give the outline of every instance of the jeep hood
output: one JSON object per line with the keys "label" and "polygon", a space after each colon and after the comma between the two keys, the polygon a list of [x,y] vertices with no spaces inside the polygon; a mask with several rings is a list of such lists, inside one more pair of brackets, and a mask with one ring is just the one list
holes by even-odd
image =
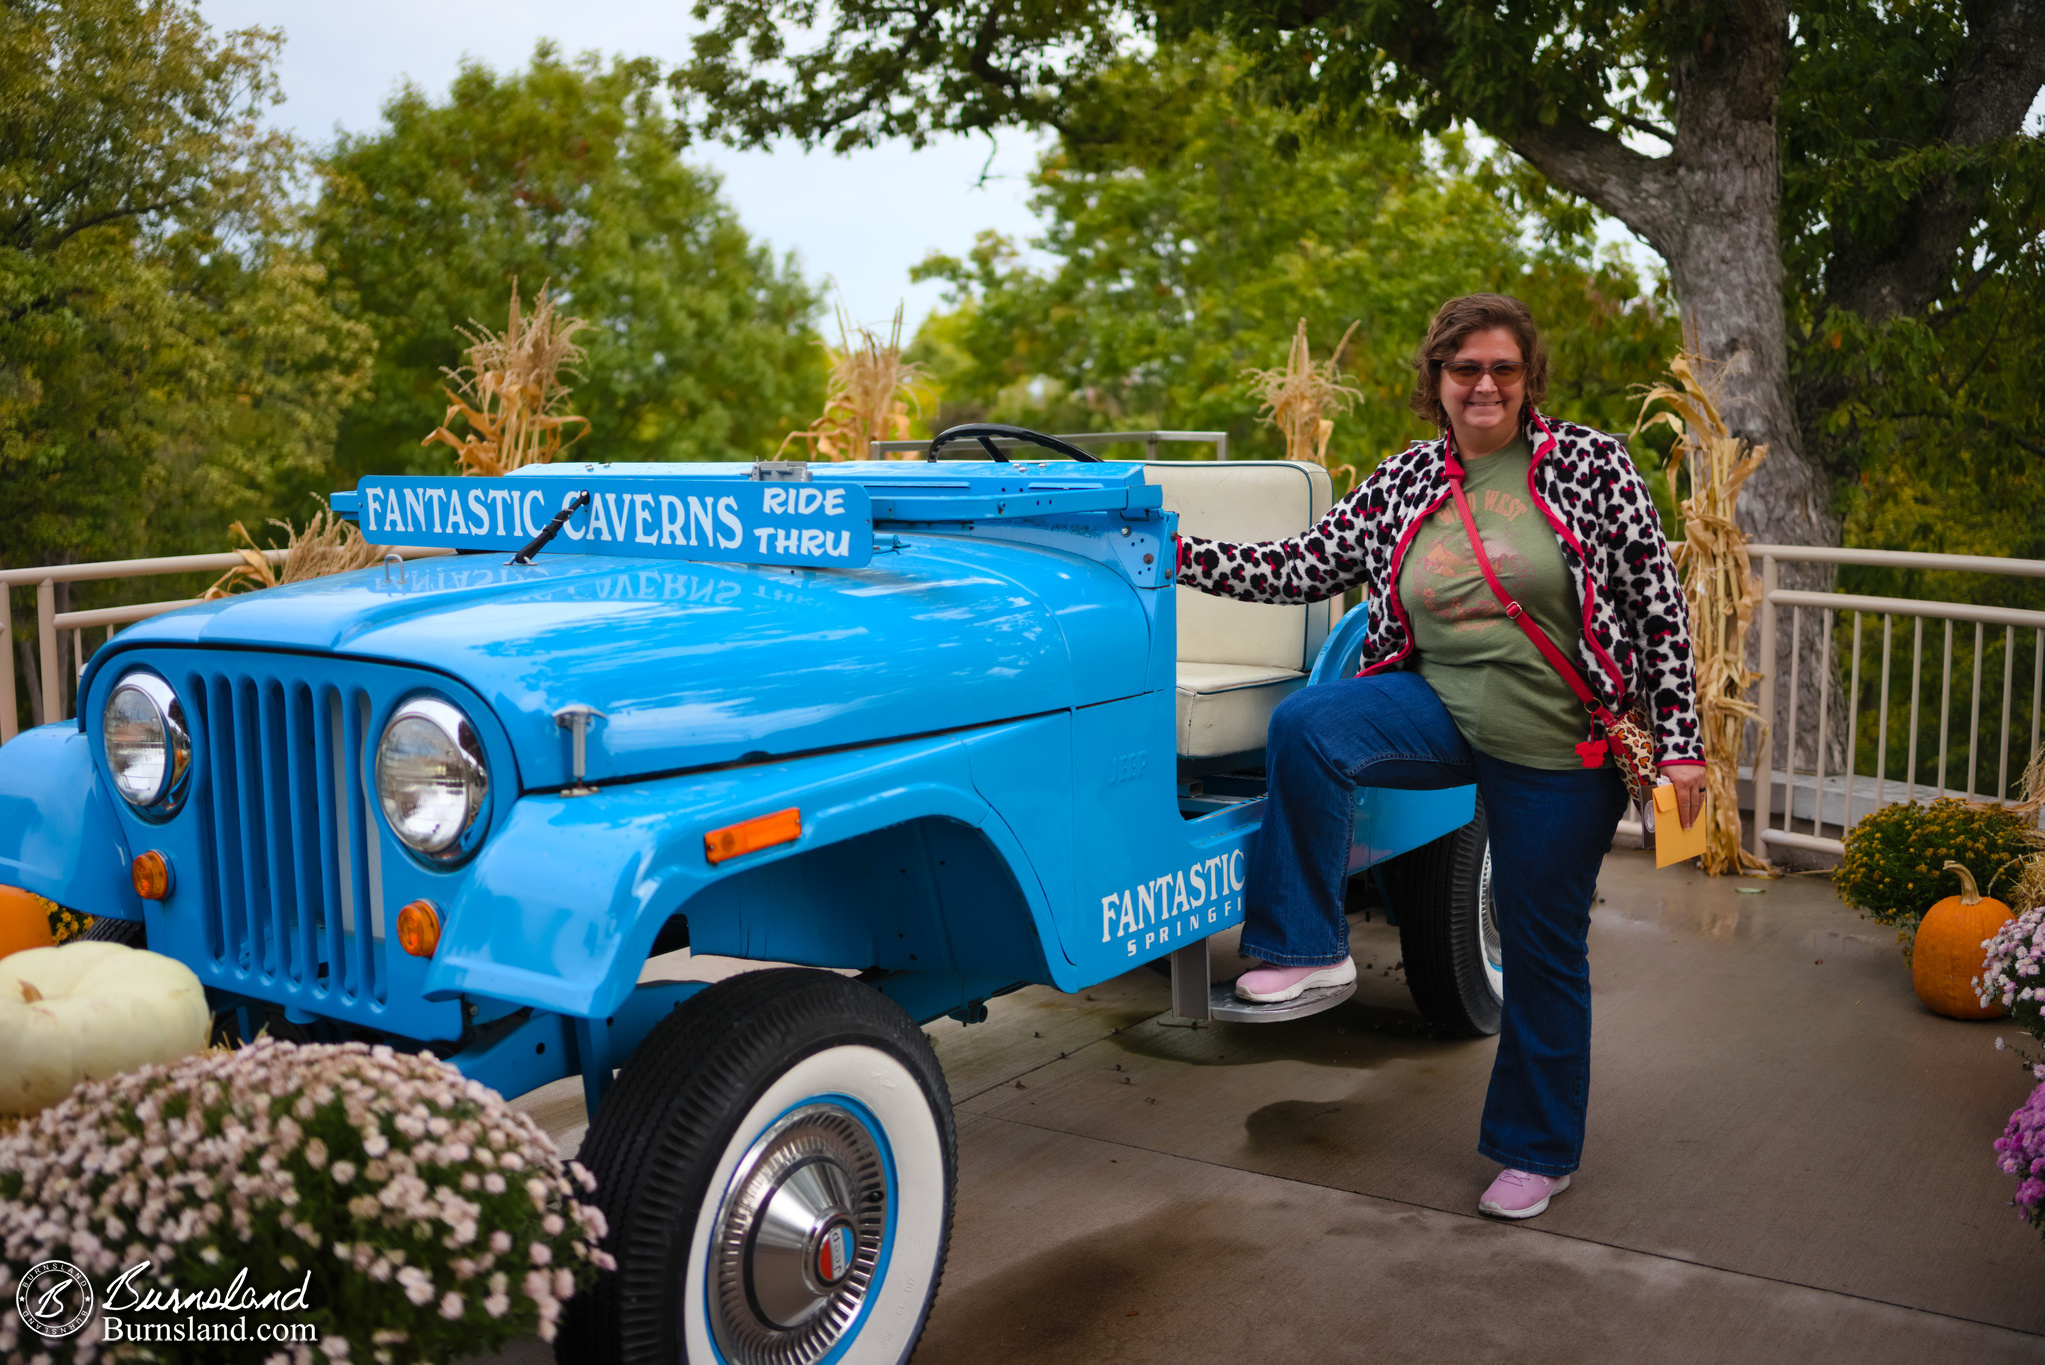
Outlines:
{"label": "jeep hood", "polygon": [[568,735],[551,718],[559,708],[580,702],[606,713],[589,733],[588,776],[601,781],[896,739],[1110,700],[1143,691],[1150,626],[1138,589],[1106,566],[1053,549],[922,532],[862,570],[800,569],[561,555],[513,568],[498,554],[413,560],[398,577],[376,568],[207,603],[137,624],[95,655],[92,667],[119,667],[157,643],[305,653],[307,676],[316,678],[322,653],[417,666],[459,679],[485,698],[511,738],[525,789],[559,788],[570,780]]}

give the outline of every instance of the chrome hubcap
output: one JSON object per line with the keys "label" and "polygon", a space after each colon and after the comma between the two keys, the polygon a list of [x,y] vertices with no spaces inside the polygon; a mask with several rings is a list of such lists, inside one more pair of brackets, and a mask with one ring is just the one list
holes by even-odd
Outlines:
{"label": "chrome hubcap", "polygon": [[726,1358],[742,1365],[808,1365],[828,1353],[856,1322],[873,1283],[888,1212],[887,1178],[878,1143],[866,1124],[841,1105],[818,1101],[790,1112],[755,1140],[737,1167],[718,1212],[711,1243],[710,1316],[715,1337]]}
{"label": "chrome hubcap", "polygon": [[1479,878],[1478,901],[1480,920],[1480,936],[1487,982],[1496,997],[1503,999],[1503,977],[1502,950],[1493,885],[1493,869],[1491,852],[1487,841]]}

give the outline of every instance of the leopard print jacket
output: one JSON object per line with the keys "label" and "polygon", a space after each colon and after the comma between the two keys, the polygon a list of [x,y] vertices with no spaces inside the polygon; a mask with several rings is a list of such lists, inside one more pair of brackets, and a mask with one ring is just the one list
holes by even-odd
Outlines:
{"label": "leopard print jacket", "polygon": [[[1583,630],[1577,642],[1578,661],[1587,683],[1616,714],[1644,699],[1661,765],[1703,761],[1686,601],[1652,499],[1620,440],[1590,428],[1531,415],[1525,434],[1535,453],[1528,475],[1529,496],[1555,530],[1583,607]],[[1403,555],[1422,521],[1449,497],[1444,442],[1438,438],[1390,456],[1353,492],[1336,503],[1314,527],[1296,537],[1264,543],[1228,543],[1184,535],[1178,550],[1179,581],[1208,593],[1264,604],[1321,601],[1361,585],[1369,611],[1362,675],[1403,667],[1413,649],[1410,626],[1396,590]]]}

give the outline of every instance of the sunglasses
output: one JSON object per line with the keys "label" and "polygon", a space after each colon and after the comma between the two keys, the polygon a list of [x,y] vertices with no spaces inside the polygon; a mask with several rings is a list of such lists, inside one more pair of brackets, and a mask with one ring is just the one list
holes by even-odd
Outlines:
{"label": "sunglasses", "polygon": [[1510,384],[1520,379],[1526,371],[1526,363],[1519,361],[1494,362],[1488,365],[1468,360],[1439,362],[1441,370],[1463,385],[1475,385],[1488,371],[1499,384]]}

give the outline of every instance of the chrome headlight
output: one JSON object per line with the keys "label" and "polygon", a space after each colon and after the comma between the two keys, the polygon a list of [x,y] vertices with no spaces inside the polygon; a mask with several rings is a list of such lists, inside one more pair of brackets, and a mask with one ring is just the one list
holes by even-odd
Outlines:
{"label": "chrome headlight", "polygon": [[120,796],[141,813],[163,816],[173,813],[182,801],[191,764],[192,749],[182,706],[173,688],[157,674],[137,671],[124,676],[109,696],[102,714],[102,742],[108,768]]}
{"label": "chrome headlight", "polygon": [[477,826],[489,788],[481,740],[474,726],[458,707],[437,698],[422,696],[407,701],[394,712],[383,731],[376,755],[376,783],[382,811],[394,834],[410,848],[437,861],[453,862],[473,851],[475,841],[468,837]]}

